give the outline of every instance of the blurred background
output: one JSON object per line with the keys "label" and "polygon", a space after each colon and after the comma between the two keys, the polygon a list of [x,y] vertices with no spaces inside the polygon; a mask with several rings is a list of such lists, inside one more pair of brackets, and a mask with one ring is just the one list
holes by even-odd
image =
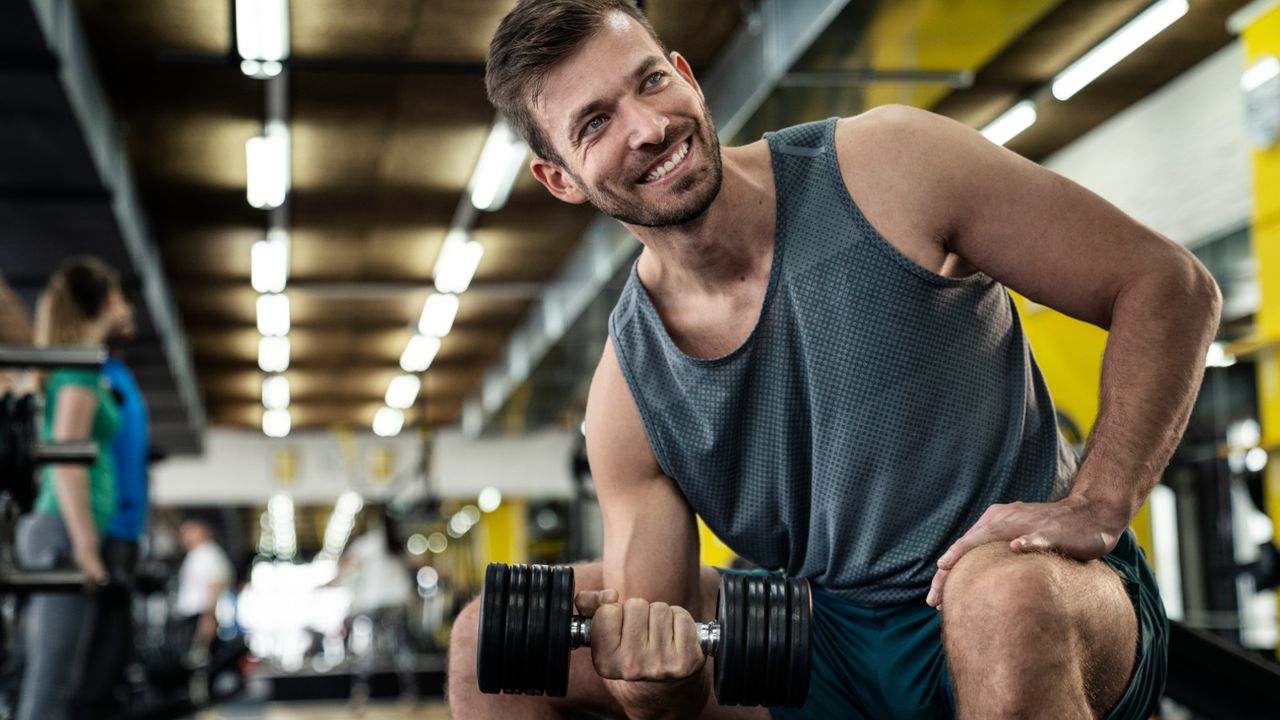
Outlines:
{"label": "blurred background", "polygon": [[[125,709],[169,708],[169,717],[346,717],[358,712],[447,717],[441,698],[451,619],[479,592],[486,562],[564,563],[600,556],[601,526],[581,432],[588,384],[606,341],[606,320],[640,246],[621,226],[589,208],[558,203],[527,173],[528,151],[485,100],[484,53],[511,0],[10,0],[0,11],[0,343],[31,346],[37,298],[66,259],[89,253],[114,266],[137,328],[111,352],[131,373],[146,411],[145,520],[138,538],[139,580],[129,591],[133,651],[112,691]],[[1133,528],[1156,569],[1169,615],[1192,639],[1175,640],[1165,718],[1242,717],[1233,702],[1270,703],[1276,651],[1280,448],[1280,61],[1280,2],[1237,0],[647,0],[641,5],[666,43],[690,58],[726,144],[752,143],[766,130],[895,103],[930,109],[981,130],[991,140],[1080,183],[1195,253],[1217,278],[1225,299],[1221,329],[1185,440]],[[1021,316],[1069,437],[1082,444],[1096,415],[1104,332],[1018,298]],[[184,648],[171,647],[186,560],[209,543],[217,643],[240,644],[226,677],[194,691]],[[24,591],[3,592],[8,713],[16,706]],[[740,558],[702,527],[702,561],[727,566]],[[15,389],[35,361],[0,354]],[[19,509],[31,476],[4,478]],[[174,662],[189,671],[177,680],[158,678]]]}

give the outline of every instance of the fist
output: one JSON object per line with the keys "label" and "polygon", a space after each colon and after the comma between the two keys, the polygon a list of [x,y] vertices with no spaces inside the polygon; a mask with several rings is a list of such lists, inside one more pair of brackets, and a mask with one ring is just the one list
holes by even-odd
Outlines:
{"label": "fist", "polygon": [[702,671],[706,660],[699,644],[695,620],[684,608],[632,598],[619,604],[615,590],[577,593],[576,603],[581,614],[592,618],[591,645],[593,664],[601,677],[614,680],[669,682],[688,678]]}

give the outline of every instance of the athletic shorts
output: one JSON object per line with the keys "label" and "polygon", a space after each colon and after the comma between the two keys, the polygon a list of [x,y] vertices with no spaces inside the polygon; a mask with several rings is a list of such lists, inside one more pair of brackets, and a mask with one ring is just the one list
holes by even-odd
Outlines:
{"label": "athletic shorts", "polygon": [[[917,720],[954,717],[955,711],[954,689],[945,661],[941,632],[941,615],[922,600],[897,606],[866,607],[849,602],[813,585],[813,627],[810,690],[804,708],[771,708],[772,716],[779,720],[797,720],[815,718],[851,718]],[[1102,559],[1121,576],[1137,612],[1139,639],[1136,661],[1129,684],[1115,707],[1106,715],[1108,720],[1146,720],[1156,711],[1166,681],[1168,623],[1153,573],[1130,530],[1122,535],[1115,549]],[[721,569],[721,573],[772,574],[764,570],[737,571]]]}

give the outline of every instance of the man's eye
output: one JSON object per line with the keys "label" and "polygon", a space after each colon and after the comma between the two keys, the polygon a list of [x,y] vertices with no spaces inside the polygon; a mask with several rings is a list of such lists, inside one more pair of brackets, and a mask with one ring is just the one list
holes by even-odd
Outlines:
{"label": "man's eye", "polygon": [[662,72],[655,72],[646,78],[645,84],[651,87],[656,86],[661,80],[666,75]]}
{"label": "man's eye", "polygon": [[596,116],[586,123],[583,128],[583,134],[593,132],[601,127],[605,120],[605,116]]}

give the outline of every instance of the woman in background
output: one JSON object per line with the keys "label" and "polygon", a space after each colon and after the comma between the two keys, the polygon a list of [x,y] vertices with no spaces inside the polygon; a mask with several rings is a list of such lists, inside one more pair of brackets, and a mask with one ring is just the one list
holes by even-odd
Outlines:
{"label": "woman in background", "polygon": [[[99,534],[115,510],[112,453],[100,451],[93,465],[48,465],[43,468],[34,512],[20,521],[15,546],[20,564],[32,568],[51,568],[72,563],[84,573],[90,588],[107,580],[99,546]],[[16,716],[17,720],[65,720],[70,698],[78,685],[93,624],[93,603],[85,592],[33,593],[28,606],[26,621],[26,663]],[[43,347],[66,346],[102,346],[109,335],[132,322],[132,308],[122,295],[117,272],[96,258],[84,257],[67,260],[52,277],[38,301],[35,322],[35,345]],[[97,370],[57,369],[44,377],[44,438],[53,442],[96,442],[100,450],[107,448],[119,425],[119,406]]]}

